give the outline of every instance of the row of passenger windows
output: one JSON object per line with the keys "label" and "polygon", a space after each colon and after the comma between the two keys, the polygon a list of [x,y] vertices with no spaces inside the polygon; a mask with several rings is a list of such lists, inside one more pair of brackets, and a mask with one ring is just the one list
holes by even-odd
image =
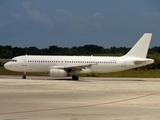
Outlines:
{"label": "row of passenger windows", "polygon": [[31,62],[42,63],[93,63],[91,64],[98,63],[114,63],[115,65],[116,61],[108,62],[110,61],[38,61],[30,60],[27,62]]}

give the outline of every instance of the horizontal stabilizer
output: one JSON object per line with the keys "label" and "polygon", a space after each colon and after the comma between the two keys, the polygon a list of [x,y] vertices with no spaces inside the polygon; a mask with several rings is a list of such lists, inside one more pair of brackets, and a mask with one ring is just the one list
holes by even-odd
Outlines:
{"label": "horizontal stabilizer", "polygon": [[142,60],[138,60],[134,61],[134,64],[137,65],[144,64],[148,64],[146,63],[150,64],[154,63],[154,60],[152,59],[146,59]]}

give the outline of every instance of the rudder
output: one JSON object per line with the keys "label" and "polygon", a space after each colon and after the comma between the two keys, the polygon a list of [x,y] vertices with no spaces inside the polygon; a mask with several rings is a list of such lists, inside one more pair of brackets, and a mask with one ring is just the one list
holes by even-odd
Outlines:
{"label": "rudder", "polygon": [[148,51],[148,50],[150,43],[152,35],[152,33],[145,33],[139,40],[131,49],[126,55],[123,56],[128,57],[133,57],[146,58]]}

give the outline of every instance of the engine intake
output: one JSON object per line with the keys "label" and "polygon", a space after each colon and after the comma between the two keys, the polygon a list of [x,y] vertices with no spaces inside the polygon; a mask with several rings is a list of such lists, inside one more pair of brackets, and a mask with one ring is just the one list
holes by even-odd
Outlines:
{"label": "engine intake", "polygon": [[62,69],[50,69],[50,76],[55,77],[66,77],[67,75],[67,71]]}

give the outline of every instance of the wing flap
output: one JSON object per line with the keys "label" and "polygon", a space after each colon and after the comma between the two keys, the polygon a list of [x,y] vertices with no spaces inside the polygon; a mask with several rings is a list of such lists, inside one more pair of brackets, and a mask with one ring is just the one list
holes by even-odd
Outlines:
{"label": "wing flap", "polygon": [[51,66],[50,69],[54,68],[55,69],[69,69],[76,70],[80,70],[84,69],[89,68],[93,65],[97,65],[95,64],[84,64],[82,65],[73,65],[59,66]]}

